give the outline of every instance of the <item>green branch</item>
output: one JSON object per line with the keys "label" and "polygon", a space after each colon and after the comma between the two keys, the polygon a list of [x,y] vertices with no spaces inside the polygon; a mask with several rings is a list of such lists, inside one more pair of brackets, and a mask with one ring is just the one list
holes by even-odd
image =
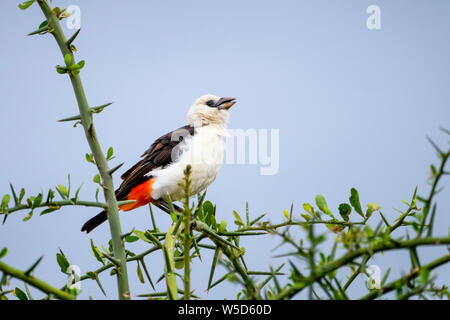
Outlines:
{"label": "green branch", "polygon": [[[99,202],[79,200],[67,199],[66,200],[46,202],[41,203],[38,205],[34,206],[34,204],[21,204],[14,206],[16,207],[8,208],[4,211],[0,211],[0,214],[8,215],[14,212],[28,209],[33,210],[39,208],[46,208],[58,210],[60,207],[67,206],[76,206],[95,207],[104,209],[106,208],[106,204]],[[123,201],[119,201],[118,206],[126,204],[135,202],[135,200],[127,200]]]}
{"label": "green branch", "polygon": [[256,227],[246,227],[243,229],[238,230],[241,231],[253,231],[262,230],[269,231],[272,229],[276,229],[287,226],[309,226],[315,224],[322,224],[337,225],[345,227],[350,227],[356,225],[365,225],[366,221],[356,222],[352,222],[332,220],[313,220],[309,221],[287,221],[282,223],[271,225],[264,225]]}
{"label": "green branch", "polygon": [[44,207],[49,208],[53,208],[58,209],[59,207],[68,206],[80,206],[93,207],[104,208],[106,207],[104,203],[88,201],[73,201],[69,199],[65,200],[48,202],[42,203],[36,206],[31,206],[27,204],[23,204],[10,208],[7,209],[7,213],[3,212],[0,212],[0,214],[10,214],[17,211],[29,209],[44,208]]}
{"label": "green branch", "polygon": [[47,294],[50,294],[60,299],[67,300],[74,300],[75,298],[74,296],[64,291],[60,290],[33,276],[21,270],[15,268],[7,264],[0,261],[0,270],[9,275],[13,277],[21,280],[25,282],[42,291]]}
{"label": "green branch", "polygon": [[350,262],[357,258],[366,254],[373,254],[380,251],[385,251],[397,249],[402,249],[425,245],[437,245],[450,244],[450,237],[444,238],[422,238],[397,242],[391,240],[371,247],[363,248],[349,252],[340,258],[318,267],[310,276],[286,289],[277,295],[276,299],[282,299],[291,298],[302,290],[323,277],[337,269],[348,264]]}

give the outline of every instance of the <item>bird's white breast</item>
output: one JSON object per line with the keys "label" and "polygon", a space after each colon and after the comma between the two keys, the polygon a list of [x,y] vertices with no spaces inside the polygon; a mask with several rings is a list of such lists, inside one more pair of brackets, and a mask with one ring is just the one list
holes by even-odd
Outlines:
{"label": "bird's white breast", "polygon": [[152,186],[152,198],[156,200],[160,198],[167,199],[168,193],[173,201],[179,200],[184,197],[184,191],[181,185],[184,180],[184,171],[189,164],[192,167],[190,193],[192,195],[197,194],[209,186],[215,179],[222,165],[224,153],[225,145],[223,137],[227,134],[223,128],[219,128],[215,126],[206,126],[195,129],[197,130],[193,136],[185,138],[179,145],[181,153],[180,157],[170,165],[165,168],[155,169],[150,174],[156,178]]}

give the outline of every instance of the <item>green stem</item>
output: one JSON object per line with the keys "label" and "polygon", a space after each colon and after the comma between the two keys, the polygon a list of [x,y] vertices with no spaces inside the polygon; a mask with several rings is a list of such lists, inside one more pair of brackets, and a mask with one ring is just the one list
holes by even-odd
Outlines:
{"label": "green stem", "polygon": [[347,226],[360,225],[364,225],[366,221],[356,222],[350,222],[330,220],[323,220],[321,221],[316,220],[312,221],[304,221],[306,222],[298,221],[288,221],[281,223],[273,225],[267,225],[255,227],[246,227],[243,229],[238,231],[251,231],[264,230],[269,231],[272,229],[276,229],[287,226],[307,226],[315,224],[326,224],[339,225],[347,227]]}
{"label": "green stem", "polygon": [[365,269],[365,266],[367,262],[370,258],[370,254],[369,256],[368,254],[364,256],[362,261],[358,268],[350,277],[345,284],[343,288],[344,291],[346,291],[355,278],[361,273],[361,271]]}
{"label": "green stem", "polygon": [[184,235],[183,244],[184,250],[183,255],[184,253],[184,300],[190,300],[191,295],[190,288],[190,251],[192,243],[191,236],[191,211],[189,205],[190,187],[190,183],[191,166],[189,165],[185,168],[184,175],[185,173],[184,198]]}
{"label": "green stem", "polygon": [[185,215],[184,239],[183,243],[184,249],[184,300],[190,300],[191,293],[190,292],[190,258],[191,238],[190,229],[191,217],[191,213],[187,204],[187,210],[185,206]]}
{"label": "green stem", "polygon": [[[102,185],[105,195],[107,216],[110,227],[114,256],[120,263],[120,270],[117,272],[119,299],[129,299],[130,294],[128,280],[125,251],[120,237],[122,233],[118,213],[118,207],[115,195],[113,182],[106,159],[98,141],[92,120],[92,116],[82,84],[81,79],[79,75],[69,74],[78,105],[81,119],[87,140],[95,160],[99,172],[102,179]],[[73,54],[67,45],[65,36],[61,28],[58,18],[53,14],[51,9],[46,0],[38,0],[38,3],[47,19],[48,23],[53,29],[52,33],[61,51],[63,57],[68,54],[72,57],[72,64],[75,63]]]}
{"label": "green stem", "polygon": [[190,250],[191,246],[190,229],[190,214],[188,214],[185,218],[184,243],[184,299],[186,300],[190,300]]}
{"label": "green stem", "polygon": [[165,261],[165,272],[166,282],[169,300],[170,299],[178,300],[178,289],[176,279],[175,269],[174,252],[175,242],[176,236],[172,234],[174,229],[175,229],[176,223],[174,223],[168,231],[165,238],[165,242],[163,246],[163,249]]}
{"label": "green stem", "polygon": [[67,300],[74,300],[75,298],[74,296],[64,291],[58,289],[37,278],[32,275],[28,275],[23,271],[15,268],[7,264],[0,261],[0,270],[9,275],[13,277],[21,280],[25,282],[42,291],[47,294],[51,294],[60,299]]}
{"label": "green stem", "polygon": [[[12,208],[8,208],[7,210],[8,214],[10,214],[17,211],[28,209],[33,209],[46,207],[49,208],[53,207],[72,206],[81,206],[92,207],[105,208],[105,204],[104,203],[88,201],[73,201],[69,199],[66,200],[47,202],[39,204],[38,206],[33,207],[27,204],[24,204],[18,205]],[[0,212],[0,214],[4,214],[6,213]]]}

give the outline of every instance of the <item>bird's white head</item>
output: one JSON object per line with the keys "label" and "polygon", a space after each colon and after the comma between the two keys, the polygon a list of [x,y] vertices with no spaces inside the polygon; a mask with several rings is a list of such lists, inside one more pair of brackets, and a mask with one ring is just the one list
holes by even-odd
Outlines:
{"label": "bird's white head", "polygon": [[191,107],[187,114],[187,118],[188,124],[194,126],[217,125],[222,127],[226,127],[229,115],[229,109],[236,103],[235,98],[227,97],[221,98],[217,96],[209,94],[206,94],[197,99]]}

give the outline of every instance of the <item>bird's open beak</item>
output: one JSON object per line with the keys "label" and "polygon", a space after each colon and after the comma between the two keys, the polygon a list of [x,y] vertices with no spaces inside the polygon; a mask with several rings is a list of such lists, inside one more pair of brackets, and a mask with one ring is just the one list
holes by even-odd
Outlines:
{"label": "bird's open beak", "polygon": [[221,109],[227,110],[229,109],[236,103],[235,98],[229,97],[225,97],[221,98],[217,101],[216,106],[219,110],[223,110]]}

